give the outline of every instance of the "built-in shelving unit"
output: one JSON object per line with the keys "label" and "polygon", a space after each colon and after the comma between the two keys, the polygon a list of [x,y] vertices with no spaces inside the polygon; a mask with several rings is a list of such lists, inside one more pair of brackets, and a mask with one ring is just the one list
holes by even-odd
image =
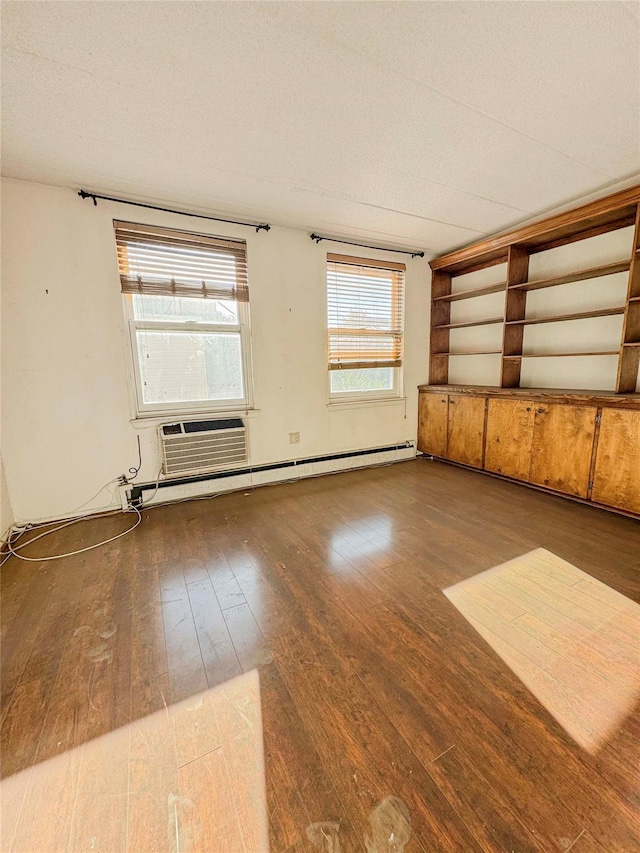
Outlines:
{"label": "built-in shelving unit", "polygon": [[[520,388],[523,359],[616,356],[618,360],[615,392],[621,395],[636,391],[640,362],[640,185],[569,211],[480,242],[432,260],[432,291],[430,384],[443,385],[449,383],[449,358],[463,355],[500,355],[500,388]],[[628,257],[593,266],[585,266],[551,277],[529,277],[529,263],[531,255],[634,225],[633,243]],[[591,320],[615,316],[622,316],[622,335],[618,349],[605,348],[608,342],[594,340],[587,351],[555,352],[536,345],[536,352],[524,351],[525,328],[544,324]],[[604,290],[612,276],[629,271],[626,297],[623,303],[612,295],[611,304],[590,309],[527,317],[527,293],[595,279],[600,279]],[[504,291],[504,310],[500,316],[481,317],[452,318],[452,303],[475,299]],[[502,346],[499,350],[491,346],[492,340],[486,339],[486,345],[452,348],[451,331],[502,325]],[[506,279],[469,289],[462,281],[463,289],[455,290],[455,278],[506,263]]]}

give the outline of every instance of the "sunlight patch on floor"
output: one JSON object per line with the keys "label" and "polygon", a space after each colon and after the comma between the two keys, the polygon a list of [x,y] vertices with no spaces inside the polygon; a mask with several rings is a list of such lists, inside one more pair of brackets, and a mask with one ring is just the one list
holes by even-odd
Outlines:
{"label": "sunlight patch on floor", "polygon": [[259,674],[254,670],[81,745],[3,780],[0,786],[2,805],[2,851],[79,850],[117,850],[191,853],[196,850],[269,851]]}
{"label": "sunlight patch on floor", "polygon": [[640,605],[545,549],[540,548],[445,589],[444,594],[576,742],[590,753],[595,753],[632,709],[640,693]]}

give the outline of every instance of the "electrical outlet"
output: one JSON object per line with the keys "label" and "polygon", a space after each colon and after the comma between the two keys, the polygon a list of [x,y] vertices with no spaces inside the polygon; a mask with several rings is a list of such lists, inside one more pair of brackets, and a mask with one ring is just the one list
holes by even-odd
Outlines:
{"label": "electrical outlet", "polygon": [[300,432],[290,432],[289,435],[289,443],[292,444],[299,444],[300,442]]}

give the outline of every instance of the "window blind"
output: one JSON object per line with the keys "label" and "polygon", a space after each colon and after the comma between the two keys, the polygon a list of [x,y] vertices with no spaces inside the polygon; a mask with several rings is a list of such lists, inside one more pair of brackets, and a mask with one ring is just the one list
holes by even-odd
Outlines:
{"label": "window blind", "polygon": [[114,221],[122,293],[200,297],[249,302],[246,262],[246,245],[244,241],[221,238],[164,228],[119,221]]}
{"label": "window blind", "polygon": [[402,362],[403,317],[405,264],[382,262],[339,255],[327,254],[328,346],[329,370],[386,367],[400,367]]}

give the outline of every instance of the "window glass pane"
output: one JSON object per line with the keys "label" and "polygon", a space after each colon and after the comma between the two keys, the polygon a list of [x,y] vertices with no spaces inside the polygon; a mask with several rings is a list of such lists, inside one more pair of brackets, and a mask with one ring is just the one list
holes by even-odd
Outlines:
{"label": "window glass pane", "polygon": [[345,393],[392,390],[394,385],[393,368],[372,368],[368,369],[356,369],[334,370],[330,371],[330,383],[331,393]]}
{"label": "window glass pane", "polygon": [[159,331],[137,330],[136,334],[143,399],[144,404],[244,400],[244,392],[242,370],[241,339],[239,333],[193,333],[177,331]]}
{"label": "window glass pane", "polygon": [[133,311],[135,319],[154,321],[179,322],[199,322],[217,324],[238,324],[238,303],[231,301],[213,299],[167,296],[161,295],[133,294]]}

